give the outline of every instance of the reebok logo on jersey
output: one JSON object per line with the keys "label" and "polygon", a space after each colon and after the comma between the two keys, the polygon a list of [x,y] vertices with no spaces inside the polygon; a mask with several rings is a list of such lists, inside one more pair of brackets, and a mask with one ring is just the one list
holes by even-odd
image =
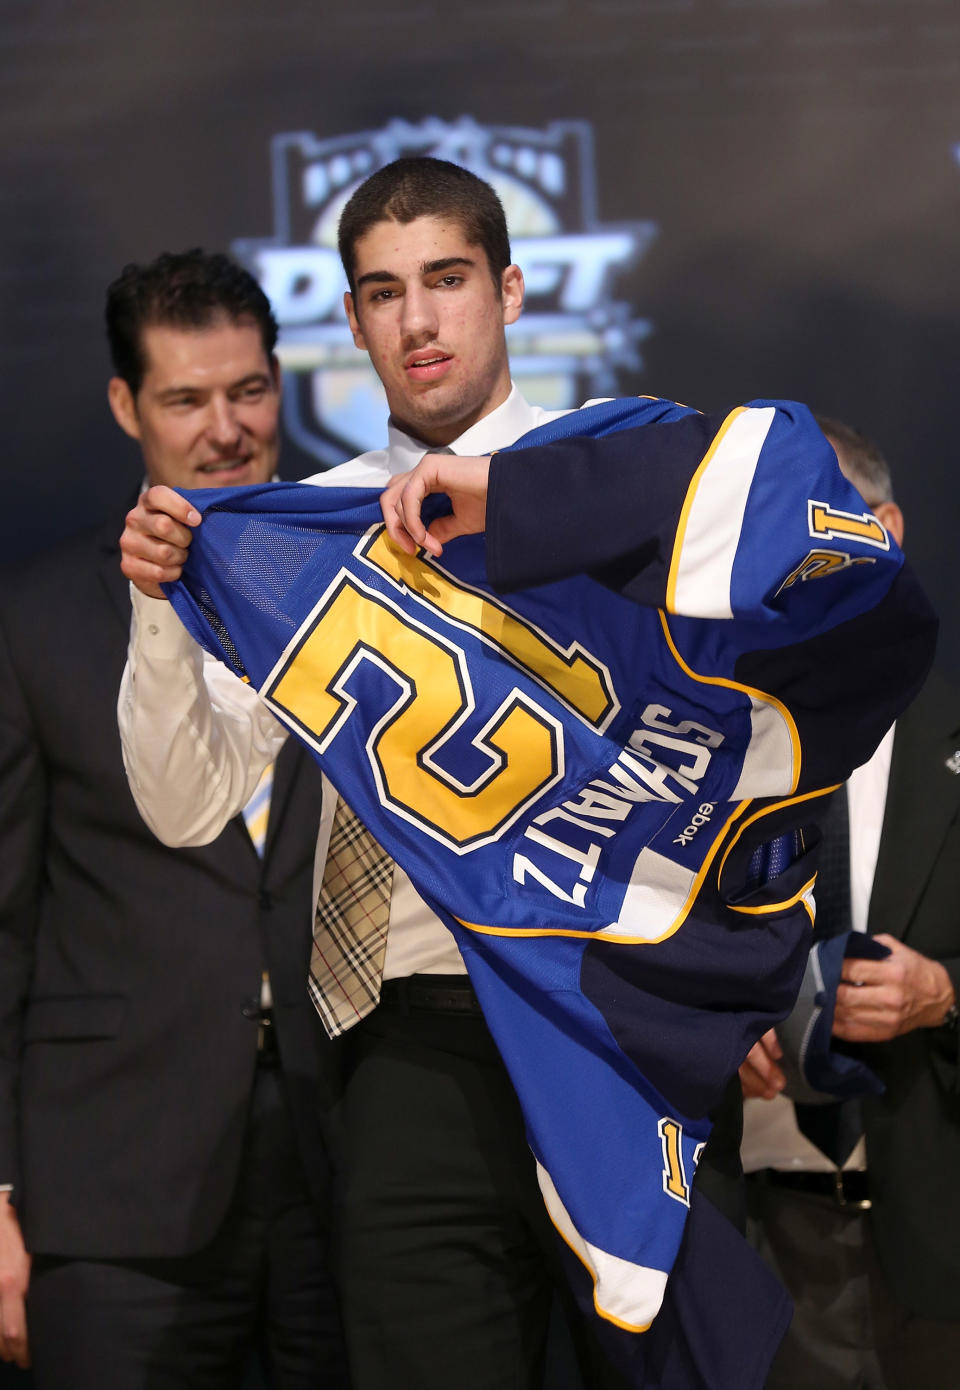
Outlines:
{"label": "reebok logo on jersey", "polygon": [[691,822],[672,843],[682,846],[690,844],[697,833],[698,829],[709,822],[718,803],[706,802],[700,805],[698,810],[691,818]]}

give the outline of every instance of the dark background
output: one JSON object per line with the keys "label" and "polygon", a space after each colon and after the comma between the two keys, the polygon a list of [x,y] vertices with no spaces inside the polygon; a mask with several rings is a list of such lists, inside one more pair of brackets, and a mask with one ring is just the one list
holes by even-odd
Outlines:
{"label": "dark background", "polygon": [[[269,142],[279,132],[310,131],[321,139],[428,116],[540,128],[562,118],[593,123],[601,223],[651,219],[659,230],[647,254],[617,282],[616,293],[653,323],[642,372],[624,373],[619,389],[666,395],[710,410],[761,396],[787,396],[840,416],[874,436],[891,458],[907,523],[907,547],[945,615],[942,658],[960,669],[960,635],[952,579],[959,516],[953,480],[960,296],[960,13],[954,0],[490,0],[482,4],[353,0],[345,5],[239,0],[165,4],[8,0],[0,5],[2,143],[0,185],[3,420],[3,556],[15,559],[96,518],[137,480],[137,453],[108,416],[104,390],[108,367],[101,326],[103,289],[126,261],[198,244],[214,249],[274,232]],[[283,465],[287,477],[316,470],[290,446]]]}
{"label": "dark background", "polygon": [[[659,230],[648,252],[615,287],[652,324],[642,371],[623,375],[620,390],[662,394],[715,411],[758,396],[796,397],[875,436],[892,461],[907,524],[907,546],[944,617],[940,657],[960,672],[960,615],[953,580],[960,520],[955,483],[955,400],[960,390],[960,14],[955,0],[487,0],[474,6],[436,0],[351,0],[341,5],[289,0],[126,0],[0,0],[0,380],[2,384],[2,559],[17,559],[94,520],[139,482],[138,453],[111,422],[104,393],[109,370],[101,323],[104,288],[126,261],[198,244],[213,249],[274,233],[270,140],[280,132],[309,131],[322,139],[430,116],[543,129],[557,119],[592,122],[597,163],[597,211],[602,224],[649,218]],[[317,467],[291,446],[285,449],[284,474],[293,478]]]}

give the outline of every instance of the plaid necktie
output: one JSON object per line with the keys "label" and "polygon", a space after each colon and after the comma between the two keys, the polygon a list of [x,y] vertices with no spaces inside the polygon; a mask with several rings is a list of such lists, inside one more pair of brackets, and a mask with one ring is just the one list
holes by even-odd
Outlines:
{"label": "plaid necktie", "polygon": [[369,1014],[379,1001],[388,926],[393,862],[341,797],[337,804],[317,907],[308,989],[329,1036],[338,1035]]}
{"label": "plaid necktie", "polygon": [[242,813],[249,836],[259,857],[263,856],[268,824],[274,772],[274,765],[271,761],[264,770],[250,799],[243,809]]}

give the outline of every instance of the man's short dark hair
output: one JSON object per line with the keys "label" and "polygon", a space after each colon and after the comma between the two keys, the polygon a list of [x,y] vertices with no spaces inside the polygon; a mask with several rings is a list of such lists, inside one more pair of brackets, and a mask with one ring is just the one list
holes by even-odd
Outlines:
{"label": "man's short dark hair", "polygon": [[345,206],[339,222],[338,239],[339,252],[351,291],[355,293],[355,263],[357,242],[378,223],[389,219],[405,225],[421,217],[452,217],[458,222],[469,244],[483,248],[495,286],[500,287],[503,272],[512,262],[504,208],[492,186],[468,170],[449,161],[423,156],[398,159],[378,170],[354,191]]}
{"label": "man's short dark hair", "polygon": [[126,382],[135,397],[140,389],[146,367],[142,339],[145,327],[161,325],[190,330],[206,329],[224,318],[234,323],[251,321],[258,327],[265,352],[269,359],[277,342],[278,328],[268,299],[253,276],[223,253],[208,254],[198,248],[179,253],[163,253],[145,266],[130,262],[107,290],[105,320],[114,372]]}
{"label": "man's short dark hair", "polygon": [[866,436],[848,424],[831,417],[816,415],[816,420],[821,430],[834,446],[843,470],[871,508],[894,499],[891,470],[887,461],[876,444]]}

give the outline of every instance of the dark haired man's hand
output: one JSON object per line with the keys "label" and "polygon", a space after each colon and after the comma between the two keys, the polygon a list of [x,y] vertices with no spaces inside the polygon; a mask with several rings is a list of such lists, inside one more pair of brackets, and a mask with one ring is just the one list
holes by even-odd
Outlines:
{"label": "dark haired man's hand", "polygon": [[120,538],[122,572],[147,596],[162,599],[166,597],[159,585],[179,580],[192,538],[192,528],[200,524],[201,516],[185,498],[169,487],[158,485],[147,489],[141,496],[137,504],[127,515],[125,528]]}

